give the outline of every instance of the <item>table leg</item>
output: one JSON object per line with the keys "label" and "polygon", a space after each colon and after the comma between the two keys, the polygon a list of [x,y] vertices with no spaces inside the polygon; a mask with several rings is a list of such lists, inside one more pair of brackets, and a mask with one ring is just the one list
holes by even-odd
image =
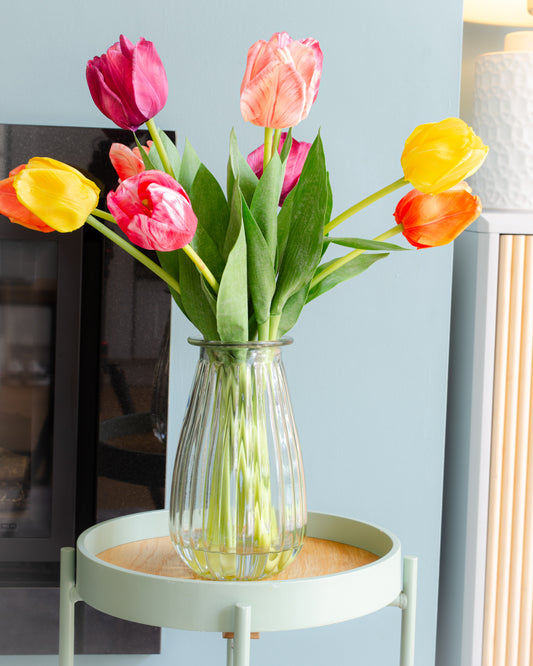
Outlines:
{"label": "table leg", "polygon": [[401,607],[402,611],[401,632],[401,645],[400,666],[414,666],[415,629],[416,611],[417,583],[417,567],[418,561],[416,557],[407,556],[404,558],[403,573],[403,590]]}
{"label": "table leg", "polygon": [[[228,640],[228,666],[249,666],[250,654],[250,639],[251,617],[251,607],[241,604],[236,604],[235,609],[235,625],[234,638]],[[230,653],[230,640],[232,643],[232,656]],[[231,655],[231,662],[229,661]]]}
{"label": "table leg", "polygon": [[74,654],[74,610],[77,597],[75,585],[75,549],[71,547],[61,548],[60,567],[60,616],[59,639],[59,666],[73,666]]}

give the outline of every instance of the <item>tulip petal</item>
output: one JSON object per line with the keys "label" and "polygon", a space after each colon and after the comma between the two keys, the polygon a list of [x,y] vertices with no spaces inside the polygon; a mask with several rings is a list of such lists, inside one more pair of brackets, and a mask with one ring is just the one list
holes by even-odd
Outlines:
{"label": "tulip petal", "polygon": [[412,190],[398,202],[394,215],[397,222],[403,226],[402,233],[409,243],[416,247],[421,248],[440,246],[450,243],[481,214],[481,203],[478,197],[470,194],[469,188],[465,185],[444,192],[432,195],[423,193],[417,190]]}
{"label": "tulip petal", "polygon": [[187,195],[181,186],[168,174],[154,170],[149,170],[127,179],[120,184],[116,191],[109,193],[107,198],[108,206],[120,227],[132,242],[142,248],[160,251],[171,251],[185,246],[191,241],[196,231],[197,220]]}
{"label": "tulip petal", "polygon": [[[19,202],[13,185],[14,176],[0,181],[0,214],[9,218],[11,222],[18,224],[27,228],[47,233],[55,230],[47,225]],[[26,165],[22,165],[22,169]]]}
{"label": "tulip petal", "polygon": [[153,43],[141,39],[138,43],[133,54],[132,67],[132,82],[135,104],[141,115],[148,119],[156,115],[166,103],[168,96],[168,82],[165,72]]}
{"label": "tulip petal", "polygon": [[486,156],[488,149],[468,125],[458,118],[448,118],[438,123],[429,123],[418,126],[406,140],[401,162],[405,177],[417,190],[427,193],[437,193],[446,191],[465,178],[471,175],[480,167]]}
{"label": "tulip petal", "polygon": [[99,196],[99,189],[93,182],[86,178],[78,171],[58,161],[47,158],[32,158],[24,170],[19,173],[14,179],[14,187],[19,202],[38,217],[47,225],[60,232],[69,232],[81,227],[90,213],[94,210],[98,202]]}
{"label": "tulip petal", "polygon": [[[298,181],[310,148],[312,144],[305,142],[299,142],[292,138],[291,146],[287,160],[285,170],[285,174],[279,203],[280,207],[289,193],[296,185]],[[261,145],[247,156],[247,162],[258,178],[261,178],[263,171],[263,165],[264,145]],[[280,138],[280,142],[278,148],[280,155],[288,133],[283,132]]]}
{"label": "tulip petal", "polygon": [[280,129],[294,126],[306,117],[318,93],[322,67],[322,53],[317,41],[309,39],[302,41],[292,40],[287,33],[275,33],[268,42],[261,40],[252,45],[248,52],[246,68],[241,87],[241,112],[245,120],[260,126]]}
{"label": "tulip petal", "polygon": [[249,85],[243,92],[241,96],[241,110],[244,120],[263,127],[280,128],[292,127],[300,121],[305,108],[306,94],[304,81],[299,73],[294,69],[292,65],[272,62],[254,78],[253,85]]}
{"label": "tulip petal", "polygon": [[138,148],[132,150],[124,144],[118,143],[112,143],[109,153],[110,160],[120,180],[122,181],[145,170],[145,167]]}
{"label": "tulip petal", "polygon": [[122,34],[118,43],[114,43],[101,57],[95,57],[87,63],[86,76],[90,92],[94,102],[101,112],[122,128],[134,131],[143,123],[157,114],[165,104],[168,96],[168,84],[163,65],[152,43],[142,38],[135,45]]}

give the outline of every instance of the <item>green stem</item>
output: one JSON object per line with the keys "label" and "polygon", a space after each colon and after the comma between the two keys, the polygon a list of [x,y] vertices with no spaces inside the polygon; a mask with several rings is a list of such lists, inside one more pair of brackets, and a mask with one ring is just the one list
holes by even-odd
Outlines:
{"label": "green stem", "polygon": [[263,323],[258,325],[258,340],[269,340],[270,328],[270,323],[268,319],[267,321]]}
{"label": "green stem", "polygon": [[217,281],[209,269],[199,255],[195,252],[193,248],[188,244],[182,248],[183,250],[200,271],[212,288],[215,293],[218,293],[219,285]]}
{"label": "green stem", "polygon": [[[313,278],[310,284],[311,289],[318,283],[353,259],[367,251],[362,249],[356,249],[333,262],[325,269]],[[398,224],[374,238],[375,241],[385,241],[391,237],[403,231],[403,225]]]}
{"label": "green stem", "polygon": [[153,119],[146,120],[146,125],[153,140],[160,158],[162,162],[164,169],[169,175],[175,177],[167,154],[163,144],[158,130],[155,124]]}
{"label": "green stem", "polygon": [[264,147],[263,168],[263,172],[265,171],[268,164],[272,156],[272,147],[273,143],[274,131],[272,128],[264,128]]}
{"label": "green stem", "polygon": [[105,220],[116,224],[116,221],[114,217],[109,213],[96,208],[92,211],[92,215],[95,215],[100,218]]}
{"label": "green stem", "polygon": [[158,265],[139,250],[103,224],[90,214],[86,221],[92,226],[109,239],[139,261],[155,274],[168,284],[168,286],[179,294],[181,293],[179,282]]}
{"label": "green stem", "polygon": [[276,314],[271,316],[270,321],[269,340],[277,340],[278,336],[278,330],[281,318],[281,314]]}
{"label": "green stem", "polygon": [[270,158],[271,159],[278,150],[278,148],[281,136],[282,130],[280,129],[275,129],[274,134],[273,143]]}
{"label": "green stem", "polygon": [[344,221],[364,208],[390,193],[408,184],[408,181],[403,177],[381,189],[357,203],[336,217],[324,226],[324,236],[337,226]]}

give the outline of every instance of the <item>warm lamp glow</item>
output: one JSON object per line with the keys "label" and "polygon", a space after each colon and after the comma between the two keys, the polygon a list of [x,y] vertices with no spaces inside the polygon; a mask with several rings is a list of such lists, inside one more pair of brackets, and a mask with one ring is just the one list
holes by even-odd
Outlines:
{"label": "warm lamp glow", "polygon": [[533,28],[533,16],[528,11],[528,1],[533,12],[533,0],[465,0],[463,17],[464,21],[478,23],[507,26],[521,26]]}

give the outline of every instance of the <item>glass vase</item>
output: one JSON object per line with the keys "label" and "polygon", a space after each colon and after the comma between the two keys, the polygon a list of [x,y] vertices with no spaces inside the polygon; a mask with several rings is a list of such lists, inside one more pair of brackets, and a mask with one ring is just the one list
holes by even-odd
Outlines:
{"label": "glass vase", "polygon": [[202,577],[220,580],[256,580],[277,574],[294,559],[302,547],[306,528],[306,500],[302,458],[281,356],[281,348],[292,341],[288,339],[273,342],[227,343],[188,340],[200,348],[199,359],[179,440],[172,482],[170,506],[170,534],[176,550],[189,567]]}

